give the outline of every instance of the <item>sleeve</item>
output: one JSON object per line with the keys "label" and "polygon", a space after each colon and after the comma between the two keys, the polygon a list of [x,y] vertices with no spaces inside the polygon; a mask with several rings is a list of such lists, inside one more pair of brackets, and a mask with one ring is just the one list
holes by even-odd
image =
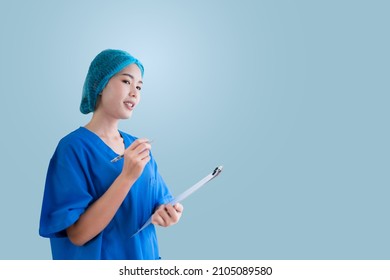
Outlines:
{"label": "sleeve", "polygon": [[53,156],[50,162],[47,173],[40,220],[39,234],[44,237],[62,237],[66,236],[66,228],[73,224],[85,210],[91,202],[93,198],[88,191],[87,178],[83,169],[81,160],[77,157],[77,153],[74,149],[57,147],[56,151]]}

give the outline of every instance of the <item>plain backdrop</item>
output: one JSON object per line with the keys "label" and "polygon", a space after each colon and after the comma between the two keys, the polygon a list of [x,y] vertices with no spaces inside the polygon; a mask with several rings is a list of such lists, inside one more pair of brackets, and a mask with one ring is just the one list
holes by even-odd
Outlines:
{"label": "plain backdrop", "polygon": [[225,166],[222,174],[184,202],[185,211],[180,223],[168,229],[158,228],[161,256],[165,259],[390,259],[389,191],[390,143],[389,123],[390,5],[388,1],[311,1],[307,0],[287,1],[209,1],[116,1],[41,1],[1,0],[0,4],[1,180],[0,213],[1,217],[0,259],[51,259],[49,240],[38,236],[39,218],[47,166],[57,144],[62,137],[88,122],[91,116],[79,113],[82,86],[90,63],[97,53],[106,48],[124,49],[140,59],[146,68],[141,102],[132,119],[121,122],[121,129],[136,136],[154,139],[153,152],[162,175],[174,194],[179,194],[220,165]]}

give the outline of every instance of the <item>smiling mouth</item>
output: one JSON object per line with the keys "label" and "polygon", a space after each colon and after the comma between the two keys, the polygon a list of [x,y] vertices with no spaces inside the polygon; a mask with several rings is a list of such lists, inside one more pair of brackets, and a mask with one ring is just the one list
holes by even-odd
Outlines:
{"label": "smiling mouth", "polygon": [[135,106],[135,104],[133,102],[129,101],[125,101],[124,103],[126,107],[130,110],[133,110]]}

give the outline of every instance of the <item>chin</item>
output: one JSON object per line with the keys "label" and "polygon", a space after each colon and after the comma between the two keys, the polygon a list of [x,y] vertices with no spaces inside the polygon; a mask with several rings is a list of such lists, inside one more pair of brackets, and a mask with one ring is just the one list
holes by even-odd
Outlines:
{"label": "chin", "polygon": [[130,119],[132,116],[133,112],[129,112],[131,113],[124,114],[121,118],[122,119]]}

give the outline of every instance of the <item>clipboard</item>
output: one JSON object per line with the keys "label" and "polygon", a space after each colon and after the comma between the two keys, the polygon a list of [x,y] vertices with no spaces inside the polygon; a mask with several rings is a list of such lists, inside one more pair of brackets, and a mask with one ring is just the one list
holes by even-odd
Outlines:
{"label": "clipboard", "polygon": [[[219,166],[214,169],[214,171],[202,179],[182,193],[169,202],[168,203],[172,205],[182,201],[191,195],[207,183],[216,177],[222,172],[223,166]],[[132,237],[136,235],[144,229],[151,224],[152,218],[151,216],[143,225],[138,231],[131,236]]]}

